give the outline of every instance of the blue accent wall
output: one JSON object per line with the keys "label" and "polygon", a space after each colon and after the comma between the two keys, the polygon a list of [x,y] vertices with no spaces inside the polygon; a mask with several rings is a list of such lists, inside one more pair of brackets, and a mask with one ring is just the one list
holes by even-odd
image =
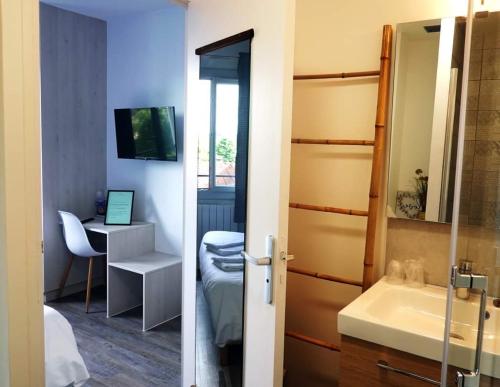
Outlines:
{"label": "blue accent wall", "polygon": [[[109,189],[134,189],[136,193],[134,208],[134,219],[153,221],[156,225],[156,250],[181,255],[182,244],[183,160],[183,131],[185,92],[185,9],[181,7],[169,7],[167,9],[108,18],[107,107],[107,184]],[[146,107],[153,106],[175,106],[177,118],[178,162],[127,160],[117,158],[114,117],[113,112],[115,108]]]}

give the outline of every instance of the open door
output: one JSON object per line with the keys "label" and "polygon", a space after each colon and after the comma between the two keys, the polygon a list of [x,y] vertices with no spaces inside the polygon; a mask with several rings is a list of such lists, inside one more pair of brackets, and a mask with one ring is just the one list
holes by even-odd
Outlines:
{"label": "open door", "polygon": [[195,385],[196,353],[195,329],[196,325],[197,201],[198,143],[202,104],[203,83],[200,79],[200,57],[195,53],[196,49],[252,29],[254,33],[251,55],[250,72],[247,211],[245,244],[246,256],[244,293],[243,368],[243,386],[282,386],[283,370],[284,315],[286,288],[286,268],[287,238],[293,63],[294,15],[294,1],[279,0],[271,2],[252,0],[236,2],[229,0],[194,0],[189,3],[187,14],[187,88],[186,125],[184,149],[185,193],[184,208],[183,293],[183,382],[183,386]]}

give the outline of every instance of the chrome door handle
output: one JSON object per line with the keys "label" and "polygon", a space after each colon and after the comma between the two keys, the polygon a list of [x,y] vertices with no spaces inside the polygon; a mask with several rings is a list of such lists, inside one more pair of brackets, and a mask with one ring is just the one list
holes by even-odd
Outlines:
{"label": "chrome door handle", "polygon": [[272,235],[267,235],[265,241],[265,256],[263,257],[257,258],[250,255],[244,251],[241,252],[241,256],[248,262],[255,265],[260,266],[266,266],[264,289],[264,301],[269,304],[272,304],[273,275],[273,259],[274,243],[274,239]]}
{"label": "chrome door handle", "polygon": [[271,257],[266,257],[256,258],[250,255],[244,251],[242,251],[241,254],[244,259],[248,262],[258,266],[263,266],[270,265],[271,263]]}
{"label": "chrome door handle", "polygon": [[454,288],[466,288],[480,290],[481,294],[477,336],[476,345],[475,361],[474,370],[467,372],[457,371],[456,378],[456,383],[458,387],[479,387],[480,379],[480,367],[484,330],[484,326],[486,315],[487,292],[488,286],[488,278],[486,275],[468,274],[464,274],[460,273],[458,268],[456,265],[452,267],[452,272],[451,283]]}

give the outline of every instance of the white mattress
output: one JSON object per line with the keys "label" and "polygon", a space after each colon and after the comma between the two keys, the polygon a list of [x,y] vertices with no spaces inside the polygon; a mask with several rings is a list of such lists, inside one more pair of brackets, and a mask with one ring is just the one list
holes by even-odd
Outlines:
{"label": "white mattress", "polygon": [[49,306],[44,306],[45,336],[45,387],[62,387],[70,385],[79,386],[83,385],[85,381],[89,379],[89,374],[85,364],[77,348],[77,345],[72,328],[68,321],[58,312]]}
{"label": "white mattress", "polygon": [[212,323],[215,335],[215,344],[221,348],[228,344],[241,342],[242,338],[243,312],[243,271],[233,272],[225,272],[213,265],[212,260],[216,255],[208,251],[204,243],[231,243],[245,240],[243,233],[223,231],[210,231],[205,234],[201,242],[199,254],[200,264],[199,262],[203,286],[203,290],[209,307]]}

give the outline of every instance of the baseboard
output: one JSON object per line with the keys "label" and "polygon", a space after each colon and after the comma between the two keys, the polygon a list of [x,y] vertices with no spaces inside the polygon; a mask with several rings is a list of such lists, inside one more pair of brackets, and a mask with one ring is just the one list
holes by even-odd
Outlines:
{"label": "baseboard", "polygon": [[[67,285],[64,289],[62,296],[65,296],[81,292],[86,290],[87,282],[83,281],[78,283]],[[58,295],[59,289],[48,291],[44,293],[44,302],[50,302],[58,299]],[[99,286],[105,285],[106,282],[104,277],[93,278],[93,284],[92,288]]]}

